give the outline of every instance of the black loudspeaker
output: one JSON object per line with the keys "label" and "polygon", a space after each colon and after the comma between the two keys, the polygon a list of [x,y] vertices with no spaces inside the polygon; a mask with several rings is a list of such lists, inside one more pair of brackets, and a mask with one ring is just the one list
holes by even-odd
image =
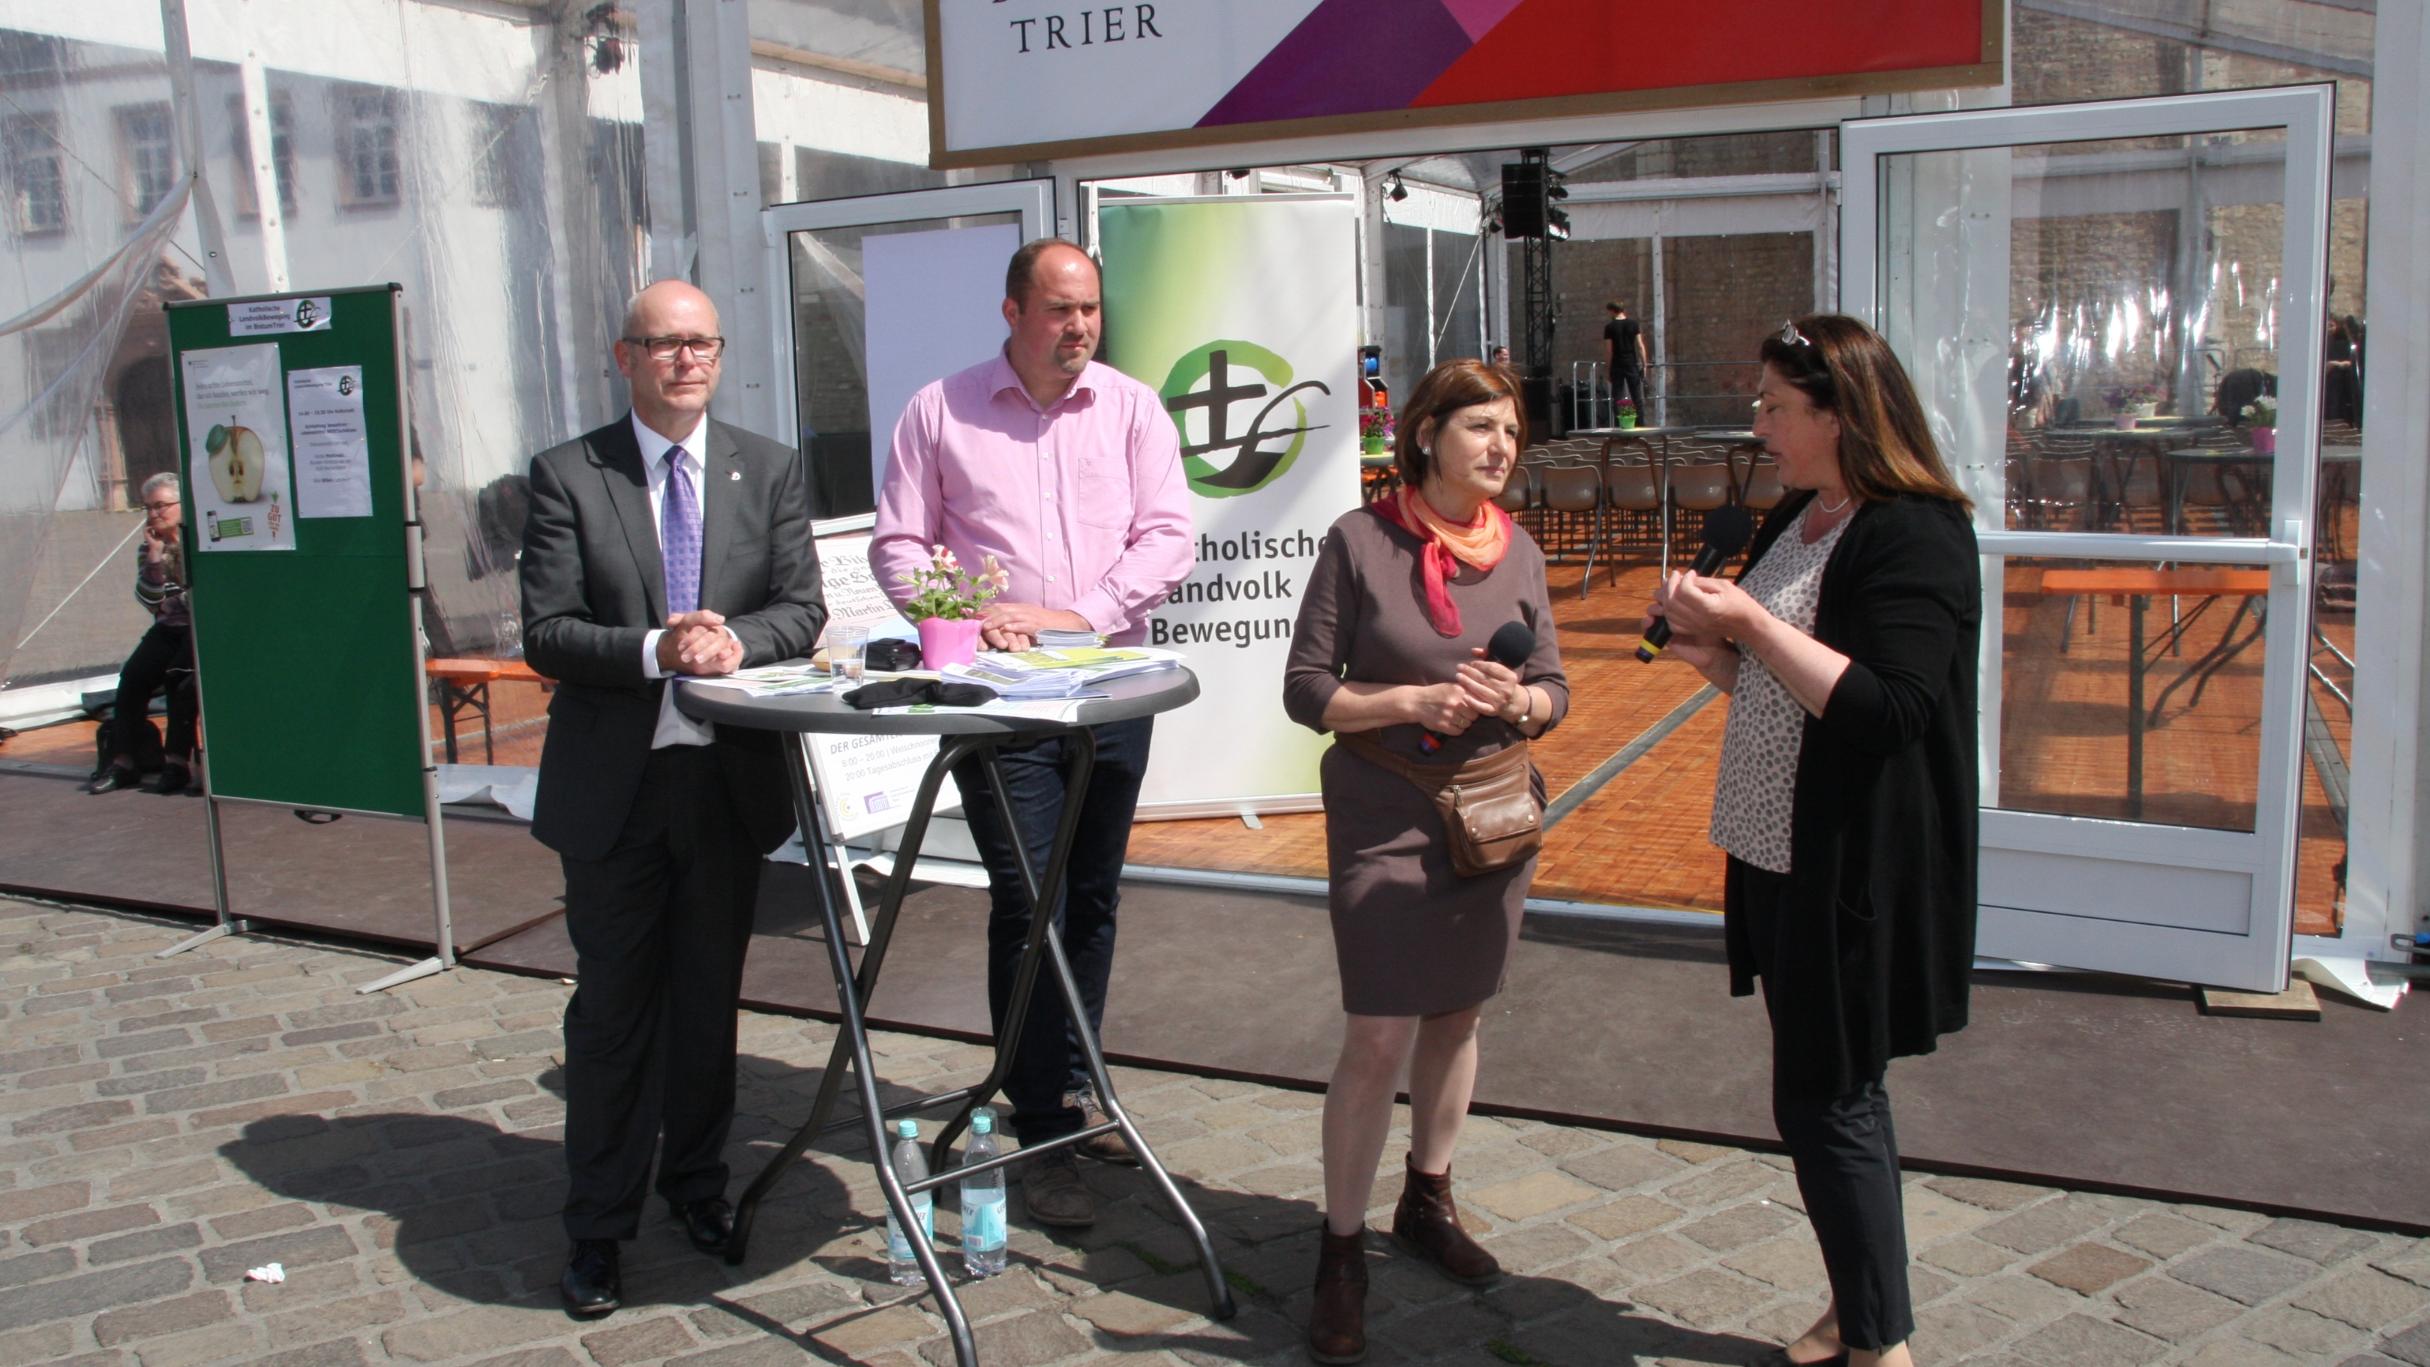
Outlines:
{"label": "black loudspeaker", "polygon": [[1506,240],[1543,237],[1547,227],[1547,166],[1542,162],[1524,161],[1502,165],[1503,234]]}
{"label": "black loudspeaker", "polygon": [[1551,432],[1553,382],[1549,375],[1523,375],[1521,379],[1521,389],[1528,431],[1534,439],[1540,439]]}

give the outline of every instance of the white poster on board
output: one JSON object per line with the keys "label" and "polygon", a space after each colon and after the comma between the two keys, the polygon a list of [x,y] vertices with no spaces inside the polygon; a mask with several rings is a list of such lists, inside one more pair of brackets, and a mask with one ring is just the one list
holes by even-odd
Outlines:
{"label": "white poster on board", "polygon": [[1007,264],[1023,242],[1016,223],[867,236],[863,241],[862,258],[873,489],[882,488],[894,431],[908,400],[926,384],[973,365],[999,350],[1008,334],[1001,310]]}
{"label": "white poster on board", "polygon": [[189,441],[187,499],[194,508],[202,552],[295,550],[288,426],[278,345],[266,343],[187,351],[184,355],[182,377]]}
{"label": "white poster on board", "polygon": [[369,517],[373,511],[367,428],[364,410],[362,367],[350,365],[293,371],[287,375],[289,409],[298,470],[297,511],[302,517]]}
{"label": "white poster on board", "polygon": [[1359,337],[1355,273],[1356,200],[1346,194],[1109,201],[1099,206],[1106,314],[1117,320],[1103,359],[1159,392],[1177,423],[1196,533],[1197,565],[1153,618],[1147,645],[1179,650],[1201,681],[1201,697],[1161,721],[1139,807],[1163,815],[1306,809],[1314,803],[1324,739],[1287,719],[1282,709],[1282,676],[1298,605],[1322,539],[1333,521],[1360,503],[1355,364]]}
{"label": "white poster on board", "polygon": [[[809,740],[815,790],[832,840],[847,842],[901,825],[908,818],[917,788],[939,745],[935,736],[810,735]],[[879,587],[868,562],[869,535],[829,537],[816,541],[830,625],[864,626],[872,636],[910,634],[910,627]],[[958,806],[958,793],[949,777],[942,785],[937,805],[940,810]]]}

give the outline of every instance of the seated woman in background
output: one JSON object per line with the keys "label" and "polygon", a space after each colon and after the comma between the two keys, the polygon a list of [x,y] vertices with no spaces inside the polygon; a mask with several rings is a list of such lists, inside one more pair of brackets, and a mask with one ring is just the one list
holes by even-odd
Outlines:
{"label": "seated woman in background", "polygon": [[198,697],[192,682],[193,656],[181,534],[180,490],[177,475],[163,472],[147,479],[141,489],[145,518],[134,586],[135,597],[155,619],[123,665],[112,709],[112,742],[108,765],[89,787],[96,794],[134,786],[139,779],[137,732],[151,728],[148,713],[151,695],[166,688],[168,724],[161,767],[152,792],[178,794],[193,787],[192,765],[198,730]]}
{"label": "seated woman in background", "polygon": [[[1285,710],[1294,721],[1340,738],[1323,758],[1331,921],[1347,1023],[1322,1118],[1325,1219],[1308,1344],[1318,1363],[1358,1362],[1364,1355],[1364,1219],[1404,1065],[1412,1098],[1410,1155],[1392,1231],[1396,1243],[1461,1283],[1484,1283],[1499,1274],[1498,1261],[1462,1231],[1450,1191],[1449,1164],[1475,1085],[1480,1008],[1499,991],[1534,869],[1544,790],[1525,748],[1564,715],[1568,704],[1540,548],[1492,500],[1515,470],[1524,438],[1515,378],[1506,368],[1462,359],[1437,366],[1418,383],[1396,426],[1401,489],[1338,519],[1326,535],[1299,612],[1284,681]],[[1490,773],[1506,791],[1488,829],[1523,831],[1480,863],[1505,862],[1463,876],[1434,789]]]}

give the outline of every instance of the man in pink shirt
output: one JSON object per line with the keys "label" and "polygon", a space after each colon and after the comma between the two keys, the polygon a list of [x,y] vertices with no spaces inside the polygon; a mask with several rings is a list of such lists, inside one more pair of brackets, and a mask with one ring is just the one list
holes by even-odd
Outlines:
{"label": "man in pink shirt", "polygon": [[[984,610],[982,637],[990,648],[1024,650],[1048,629],[1093,630],[1117,645],[1143,642],[1149,616],[1194,565],[1189,495],[1180,462],[1176,427],[1155,391],[1093,360],[1101,332],[1100,282],[1094,261],[1069,241],[1045,239],[1024,246],[1009,263],[1003,312],[1011,333],[1000,355],[926,386],[910,401],[895,431],[869,555],[877,579],[900,605],[911,595],[901,575],[926,563],[940,543],[971,567],[992,554],[1010,573],[1009,587]],[[1091,727],[1096,744],[1056,922],[1093,1027],[1100,1027],[1113,955],[1119,879],[1150,745],[1151,718]],[[1064,739],[1052,739],[999,751],[1014,811],[1001,811],[975,764],[954,774],[991,884],[989,992],[993,1017],[1001,1030],[1029,920],[1016,838],[1042,871],[1064,806]],[[1103,1121],[1060,995],[1043,981],[1031,998],[1020,1045],[1005,1083],[1013,1133],[1028,1147]],[[1094,1222],[1094,1202],[1066,1147],[1029,1164],[1024,1186],[1029,1212],[1041,1224],[1080,1228]],[[1084,1151],[1107,1161],[1136,1161],[1118,1131],[1089,1140]]]}

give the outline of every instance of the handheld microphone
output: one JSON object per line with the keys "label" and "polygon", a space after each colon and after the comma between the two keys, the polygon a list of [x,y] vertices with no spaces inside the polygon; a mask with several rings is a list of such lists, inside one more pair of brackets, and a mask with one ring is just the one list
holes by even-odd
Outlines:
{"label": "handheld microphone", "polygon": [[[1519,670],[1532,655],[1536,644],[1535,634],[1525,622],[1514,620],[1497,629],[1486,646],[1486,657],[1514,671]],[[1430,755],[1442,746],[1444,738],[1428,730],[1420,739],[1420,748]]]}
{"label": "handheld microphone", "polygon": [[[1744,549],[1752,533],[1752,519],[1743,506],[1727,504],[1706,513],[1702,545],[1689,571],[1700,577],[1710,577]],[[1663,650],[1673,635],[1668,617],[1655,618],[1644,633],[1634,655],[1641,662],[1652,662]]]}

